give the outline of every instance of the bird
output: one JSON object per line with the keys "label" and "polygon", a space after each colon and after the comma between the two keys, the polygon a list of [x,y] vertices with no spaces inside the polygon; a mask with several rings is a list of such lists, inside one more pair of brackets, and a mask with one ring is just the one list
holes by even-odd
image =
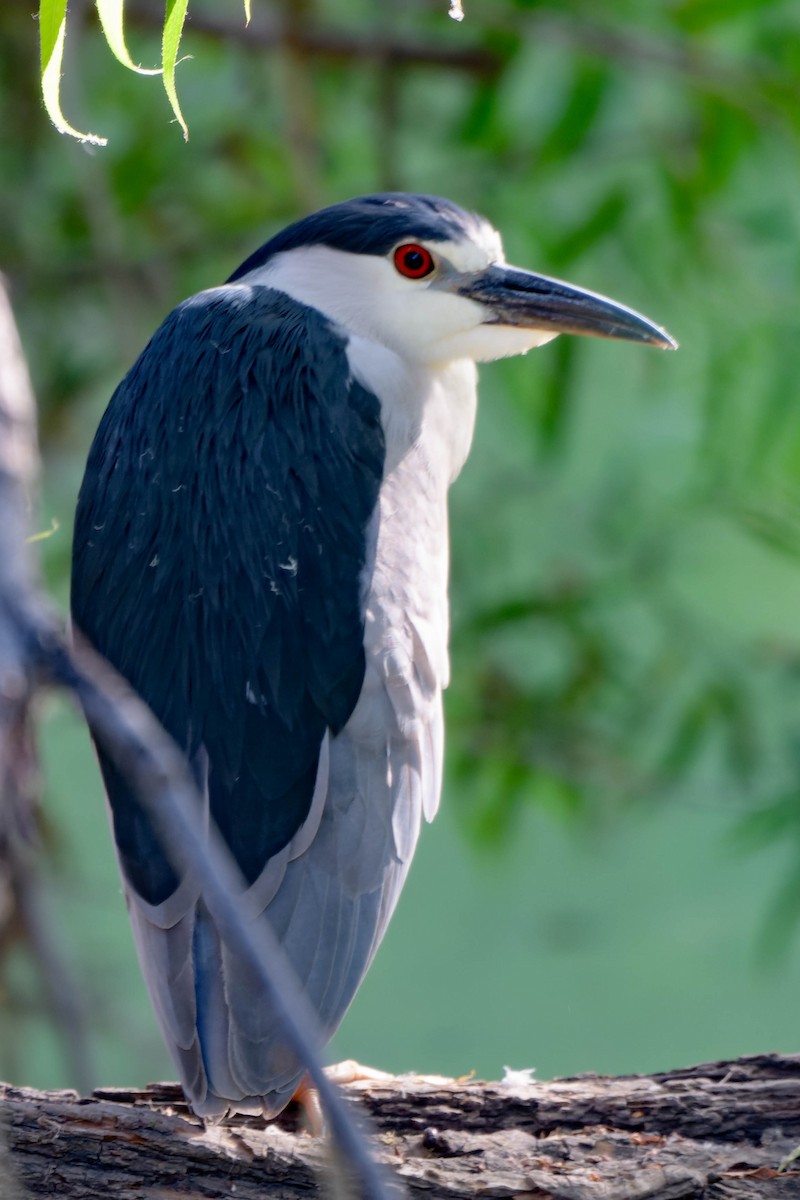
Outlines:
{"label": "bird", "polygon": [[[195,294],[172,310],[114,393],[92,443],[75,513],[71,600],[72,625],[141,695],[187,758],[202,806],[197,822],[215,822],[244,879],[243,902],[250,921],[269,920],[328,1039],[337,1029],[376,953],[405,881],[421,826],[438,811],[443,767],[442,691],[448,686],[448,490],[468,457],[476,415],[476,364],[524,353],[563,333],[622,339],[668,349],[677,345],[664,328],[602,295],[507,264],[499,234],[487,220],[440,196],[383,192],[341,202],[295,221],[245,260],[224,284]],[[96,745],[136,947],[155,1015],[193,1111],[212,1121],[236,1112],[276,1116],[295,1094],[304,1074],[250,968],[222,940],[192,876],[176,873],[120,768]]]}

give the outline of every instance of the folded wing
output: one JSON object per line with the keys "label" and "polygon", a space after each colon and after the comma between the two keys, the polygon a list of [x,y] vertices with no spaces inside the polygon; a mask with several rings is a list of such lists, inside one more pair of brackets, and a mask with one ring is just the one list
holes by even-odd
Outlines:
{"label": "folded wing", "polygon": [[[403,787],[386,768],[387,746],[366,752],[342,734],[361,697],[365,676],[363,607],[375,549],[384,446],[378,399],[350,377],[344,340],[321,315],[269,289],[238,284],[194,296],[170,315],[112,398],[91,450],[76,517],[72,602],[74,624],[139,692],[188,756],[204,803],[198,821],[216,821],[248,884],[247,901],[254,920],[266,908],[327,1028],[335,1029],[365,970],[407,868],[399,864],[391,817]],[[177,877],[116,768],[99,752],[137,945],[159,1022],[194,1107],[211,1115],[233,1107],[275,1111],[287,1101],[299,1073],[244,966],[222,946],[193,879]],[[358,863],[342,875],[348,831]],[[414,736],[403,740],[401,756],[420,757]],[[417,771],[412,810],[422,803]]]}

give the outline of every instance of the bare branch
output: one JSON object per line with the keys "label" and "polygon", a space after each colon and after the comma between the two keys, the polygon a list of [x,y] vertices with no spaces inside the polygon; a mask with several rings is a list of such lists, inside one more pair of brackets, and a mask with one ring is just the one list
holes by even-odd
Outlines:
{"label": "bare branch", "polygon": [[[186,31],[237,42],[254,50],[276,49],[284,45],[290,37],[296,47],[308,55],[335,61],[359,60],[386,63],[448,68],[478,74],[493,74],[503,66],[503,58],[495,52],[476,45],[452,45],[403,36],[386,37],[377,32],[364,35],[313,26],[288,31],[279,13],[260,4],[247,27],[237,16],[190,10]],[[163,5],[153,0],[132,0],[126,8],[126,19],[132,24],[160,30],[163,25]]]}
{"label": "bare branch", "polygon": [[312,74],[307,61],[309,55],[304,43],[304,32],[309,26],[312,13],[310,0],[280,0],[284,37],[281,43],[281,59],[284,100],[282,110],[285,127],[284,141],[286,146],[299,209],[303,211],[312,211],[324,204],[324,190],[321,183],[322,153]]}

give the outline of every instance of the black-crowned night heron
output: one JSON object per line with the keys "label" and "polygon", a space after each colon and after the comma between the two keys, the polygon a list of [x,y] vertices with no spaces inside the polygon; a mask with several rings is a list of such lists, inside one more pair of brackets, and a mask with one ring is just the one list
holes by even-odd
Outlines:
{"label": "black-crowned night heron", "polygon": [[[448,681],[448,489],[468,456],[476,409],[476,363],[524,353],[565,331],[673,347],[672,338],[644,317],[602,296],[506,265],[499,235],[486,221],[441,198],[385,193],[334,205],[285,229],[249,258],[225,285],[189,298],[168,316],[112,398],[92,447],[78,505],[75,533],[72,605],[74,624],[138,691],[188,757],[208,815],[217,823],[246,880],[248,911],[272,923],[328,1035],[337,1028],[377,950],[408,871],[423,816],[430,821],[440,800],[443,744],[442,691]],[[222,942],[191,878],[176,877],[120,773],[99,751],[136,943],[155,1011],[193,1109],[210,1117],[232,1110],[277,1113],[291,1097],[304,1069],[286,1050],[281,1029],[248,970]]]}

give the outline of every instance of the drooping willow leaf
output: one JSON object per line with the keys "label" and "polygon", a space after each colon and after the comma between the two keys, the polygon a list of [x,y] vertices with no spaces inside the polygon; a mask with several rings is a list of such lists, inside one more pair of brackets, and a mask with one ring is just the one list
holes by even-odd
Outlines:
{"label": "drooping willow leaf", "polygon": [[162,41],[162,62],[164,87],[175,116],[183,131],[184,140],[188,140],[188,129],[180,107],[175,84],[175,70],[179,46],[188,6],[188,0],[167,0],[166,11]]}
{"label": "drooping willow leaf", "polygon": [[42,94],[46,110],[53,124],[59,132],[73,137],[80,141],[104,146],[108,140],[98,135],[78,131],[67,120],[62,111],[60,95],[61,71],[66,25],[67,0],[40,0],[39,15]]}
{"label": "drooping willow leaf", "polygon": [[[97,10],[103,33],[111,51],[123,66],[139,74],[148,75],[162,74],[165,91],[174,114],[183,132],[184,140],[188,140],[188,128],[182,113],[176,90],[175,71],[189,0],[167,0],[162,37],[162,66],[154,68],[144,68],[134,62],[128,50],[124,32],[124,0],[95,0]],[[106,138],[78,131],[66,119],[61,108],[60,87],[68,0],[40,0],[41,87],[46,111],[58,131],[82,141],[100,145],[108,144]],[[251,21],[251,0],[243,0],[246,25]]]}
{"label": "drooping willow leaf", "polygon": [[136,64],[131,58],[125,41],[123,12],[124,6],[124,0],[96,0],[96,5],[103,32],[110,49],[120,63],[128,69],[143,75],[153,75],[162,73],[162,67],[148,69]]}

